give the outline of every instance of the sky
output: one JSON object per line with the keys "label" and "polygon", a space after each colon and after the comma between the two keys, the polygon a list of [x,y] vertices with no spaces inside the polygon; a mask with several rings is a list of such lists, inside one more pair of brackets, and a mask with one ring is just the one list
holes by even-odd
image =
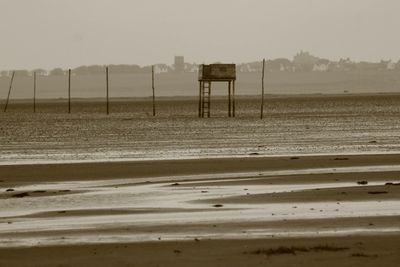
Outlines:
{"label": "sky", "polygon": [[400,0],[195,0],[10,0],[0,0],[0,70],[41,68],[50,69],[55,67],[72,68],[82,65],[130,64],[147,65],[161,63],[173,64],[174,55],[184,55],[186,62],[205,63],[221,62],[238,63],[283,57],[291,59],[300,50],[308,51],[317,56],[334,60],[349,57],[356,61],[380,61],[381,59],[398,61],[400,57]]}

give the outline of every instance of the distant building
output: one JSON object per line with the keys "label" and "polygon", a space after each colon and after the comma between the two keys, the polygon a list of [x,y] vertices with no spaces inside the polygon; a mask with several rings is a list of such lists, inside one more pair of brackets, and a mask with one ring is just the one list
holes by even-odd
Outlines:
{"label": "distant building", "polygon": [[389,61],[387,64],[387,69],[390,70],[395,70],[396,68],[396,63],[392,61]]}
{"label": "distant building", "polygon": [[319,58],[312,55],[308,52],[305,52],[301,51],[300,53],[296,54],[293,58],[293,63],[296,68],[296,70],[305,71],[312,71],[314,67],[314,65],[318,62]]}
{"label": "distant building", "polygon": [[295,55],[293,59],[293,62],[296,64],[302,65],[304,64],[308,65],[313,65],[318,62],[319,58],[312,55],[308,52],[305,52],[301,51],[301,52]]}
{"label": "distant building", "polygon": [[192,63],[185,63],[184,66],[184,71],[187,72],[193,73],[197,73],[199,69],[199,67],[196,63],[190,64]]}
{"label": "distant building", "polygon": [[239,72],[243,72],[247,73],[252,72],[260,72],[262,69],[262,63],[258,61],[257,62],[243,63],[237,66],[237,71]]}
{"label": "distant building", "polygon": [[174,65],[175,72],[184,72],[185,68],[184,57],[182,56],[175,56]]}
{"label": "distant building", "polygon": [[169,67],[165,64],[159,64],[155,65],[155,72],[156,74],[165,73],[169,72]]}
{"label": "distant building", "polygon": [[325,72],[329,70],[329,67],[331,63],[329,60],[325,59],[320,59],[314,64],[313,69],[313,71]]}
{"label": "distant building", "polygon": [[49,75],[48,74],[48,72],[46,70],[42,69],[34,69],[36,70],[32,70],[30,75],[32,76],[34,71],[35,73],[36,71],[36,75],[45,76]]}
{"label": "distant building", "polygon": [[[277,71],[282,72],[287,71],[291,71],[292,69],[293,64],[288,59],[282,58],[277,58],[279,59],[269,60],[266,63],[266,69],[269,71]],[[262,67],[261,64],[260,67]]]}

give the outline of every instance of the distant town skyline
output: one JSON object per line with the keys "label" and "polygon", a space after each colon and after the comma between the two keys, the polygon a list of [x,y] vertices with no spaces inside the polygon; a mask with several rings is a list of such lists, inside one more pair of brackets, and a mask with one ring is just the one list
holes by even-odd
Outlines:
{"label": "distant town skyline", "polygon": [[286,58],[290,59],[301,50],[307,51],[322,58],[337,60],[348,57],[355,61],[378,62],[383,59],[397,62],[400,58],[400,38],[397,33],[400,22],[400,2],[396,0],[250,0],[226,0],[212,1],[172,0],[168,1],[122,0],[109,1],[103,0],[68,1],[48,0],[0,0],[0,30],[3,37],[0,43],[0,70],[46,68],[73,68],[84,65],[130,64],[147,65],[162,63],[173,64],[174,56],[184,55],[187,62],[204,63],[220,62],[237,63],[257,61],[263,59]]}
{"label": "distant town skyline", "polygon": [[[321,58],[306,51],[301,51],[294,56],[292,60],[286,58],[266,59],[265,70],[269,72],[350,72],[354,71],[361,72],[400,71],[400,60],[396,62],[389,60],[382,60],[379,62],[368,62],[364,61],[358,62],[353,61],[349,58],[342,58],[336,62],[325,58]],[[199,64],[187,62],[184,56],[175,56],[173,64],[164,63],[142,66],[135,64],[115,64],[107,65],[112,73],[129,74],[138,74],[151,73],[153,65],[156,74],[165,73],[169,73],[198,72],[199,68]],[[38,68],[30,70],[26,69],[8,70],[0,70],[0,77],[10,77],[14,71],[17,76],[33,76],[35,73],[42,76],[58,76],[67,74],[68,69],[58,68],[48,69]],[[106,65],[83,65],[75,68],[70,68],[73,75],[83,75],[104,74]],[[250,62],[243,62],[235,65],[238,72],[261,72],[262,68],[262,60]],[[213,63],[221,63],[219,62],[210,62]]]}

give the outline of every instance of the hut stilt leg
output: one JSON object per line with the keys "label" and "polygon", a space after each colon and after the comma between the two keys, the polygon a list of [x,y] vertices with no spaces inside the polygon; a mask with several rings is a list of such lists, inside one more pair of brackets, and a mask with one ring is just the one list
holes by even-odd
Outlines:
{"label": "hut stilt leg", "polygon": [[202,83],[203,82],[199,81],[199,96],[198,111],[198,117],[201,118],[202,112]]}

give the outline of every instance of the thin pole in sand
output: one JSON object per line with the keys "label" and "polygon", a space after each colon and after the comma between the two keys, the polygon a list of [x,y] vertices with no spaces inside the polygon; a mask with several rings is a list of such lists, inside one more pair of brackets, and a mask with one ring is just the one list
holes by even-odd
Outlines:
{"label": "thin pole in sand", "polygon": [[155,79],[154,75],[155,77],[154,70],[154,64],[152,67],[152,96],[153,112],[153,116],[156,116],[156,112],[155,99]]}
{"label": "thin pole in sand", "polygon": [[68,72],[68,113],[71,113],[71,69],[69,69]]}
{"label": "thin pole in sand", "polygon": [[263,59],[262,68],[262,86],[261,103],[261,113],[260,118],[263,119],[264,107],[264,94],[265,90],[264,87],[265,71],[265,59]]}
{"label": "thin pole in sand", "polygon": [[109,114],[109,68],[110,67],[106,66],[106,110],[108,116]]}
{"label": "thin pole in sand", "polygon": [[33,92],[34,90],[33,95],[33,111],[35,114],[36,110],[36,72],[34,72],[33,75]]}
{"label": "thin pole in sand", "polygon": [[232,117],[235,117],[236,108],[235,103],[236,102],[235,97],[235,80],[233,80],[232,95],[232,102],[233,100],[232,107]]}
{"label": "thin pole in sand", "polygon": [[232,107],[231,91],[231,81],[229,81],[228,84],[228,117],[229,117],[233,116],[231,114],[232,109],[231,105]]}
{"label": "thin pole in sand", "polygon": [[13,71],[10,83],[8,94],[5,107],[4,110],[5,113],[7,110],[8,105],[11,91],[12,89],[13,82],[15,74],[15,71]]}

